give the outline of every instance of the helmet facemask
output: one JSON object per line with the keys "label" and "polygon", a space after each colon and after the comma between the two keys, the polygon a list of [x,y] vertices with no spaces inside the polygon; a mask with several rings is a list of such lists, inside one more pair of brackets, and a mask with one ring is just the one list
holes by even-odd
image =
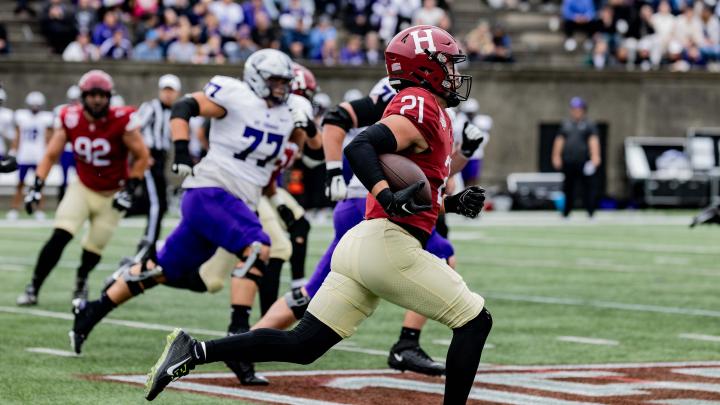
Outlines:
{"label": "helmet facemask", "polygon": [[472,82],[472,76],[460,74],[454,66],[467,60],[467,56],[462,54],[448,54],[440,52],[431,52],[426,49],[425,51],[429,58],[439,64],[445,73],[445,78],[440,84],[445,93],[443,96],[447,103],[448,107],[454,107],[467,100],[470,94]]}
{"label": "helmet facemask", "polygon": [[268,90],[268,95],[266,98],[272,105],[279,105],[285,103],[287,100],[291,91],[291,84],[292,78],[277,76],[270,76],[264,80]]}

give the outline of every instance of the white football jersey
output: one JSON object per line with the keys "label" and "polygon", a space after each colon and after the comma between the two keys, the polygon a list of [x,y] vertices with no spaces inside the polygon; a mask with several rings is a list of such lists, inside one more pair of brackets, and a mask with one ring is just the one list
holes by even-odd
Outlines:
{"label": "white football jersey", "polygon": [[311,102],[306,98],[302,96],[294,94],[290,94],[287,103],[291,110],[299,109],[305,113],[309,121],[312,121],[314,116],[313,109]]}
{"label": "white football jersey", "polygon": [[269,181],[277,159],[284,147],[294,126],[290,108],[287,104],[268,108],[265,100],[259,97],[243,81],[225,76],[214,76],[203,89],[208,98],[225,109],[227,114],[223,117],[211,120],[208,155],[195,167],[194,176],[187,177],[182,186],[186,188],[221,187],[245,202],[249,206],[254,209],[261,196],[261,190]]}
{"label": "white football jersey", "polygon": [[0,156],[7,156],[8,147],[13,140],[15,136],[15,129],[13,115],[13,111],[9,109],[4,107],[0,107]]}
{"label": "white football jersey", "polygon": [[54,118],[52,113],[47,111],[41,111],[34,114],[29,110],[25,109],[15,111],[14,119],[20,136],[16,159],[19,164],[30,164],[34,165],[38,164],[44,155],[46,143],[46,131],[53,127]]}
{"label": "white football jersey", "polygon": [[[375,96],[379,99],[387,103],[397,94],[396,90],[390,86],[388,77],[384,77],[372,88],[369,94],[371,96]],[[362,198],[366,198],[368,191],[354,173],[348,184],[347,193],[347,199]],[[366,127],[351,129],[347,134],[343,144],[343,149],[355,136],[363,131]]]}

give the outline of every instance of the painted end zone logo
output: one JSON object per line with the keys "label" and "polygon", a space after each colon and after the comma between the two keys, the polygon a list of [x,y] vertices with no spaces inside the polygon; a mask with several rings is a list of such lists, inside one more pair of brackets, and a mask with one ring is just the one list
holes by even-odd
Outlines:
{"label": "painted end zone logo", "polygon": [[[553,366],[490,366],[479,369],[469,403],[564,405],[577,404],[664,404],[668,405],[705,404],[720,404],[720,362],[685,362],[681,363],[656,363]],[[242,387],[231,373],[193,374],[171,384],[170,389],[269,403],[308,405],[313,404],[440,404],[444,387],[444,380],[411,373],[400,373],[389,370],[331,370],[327,371],[295,371],[262,373],[272,380],[269,387]],[[145,375],[108,375],[101,379],[136,384],[144,384]]]}

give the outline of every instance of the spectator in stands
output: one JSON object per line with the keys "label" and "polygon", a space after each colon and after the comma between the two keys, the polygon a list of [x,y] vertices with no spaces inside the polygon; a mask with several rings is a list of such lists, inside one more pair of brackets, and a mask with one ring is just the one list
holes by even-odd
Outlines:
{"label": "spectator in stands", "polygon": [[704,69],[707,65],[707,60],[699,48],[699,47],[692,43],[685,51],[683,55],[683,59],[689,64],[691,69]]}
{"label": "spectator in stands", "polygon": [[210,37],[214,35],[218,35],[222,36],[220,31],[219,22],[218,18],[212,13],[208,13],[205,17],[202,24],[200,28],[200,33],[198,39],[199,43],[205,43]]}
{"label": "spectator in stands", "polygon": [[349,33],[363,36],[371,29],[369,21],[369,17],[371,12],[371,1],[367,0],[348,0],[345,11],[345,26]]}
{"label": "spectator in stands", "polygon": [[337,31],[333,25],[330,16],[326,15],[321,15],[318,20],[317,25],[311,29],[308,42],[309,44],[309,58],[317,60],[321,58],[322,49],[325,42],[329,39],[335,40],[337,37]]}
{"label": "spectator in stands", "polygon": [[398,21],[397,32],[408,27],[411,25],[412,18],[415,12],[416,11],[421,8],[422,5],[421,0],[391,0],[397,5],[398,13]]}
{"label": "spectator in stands", "polygon": [[658,65],[663,55],[666,51],[672,39],[676,17],[672,15],[669,1],[664,0],[659,3],[658,10],[652,17],[651,21],[652,27],[655,33],[653,37],[653,45],[652,56],[653,64]]}
{"label": "spectator in stands", "polygon": [[146,15],[157,14],[159,7],[159,0],[135,0],[134,6],[132,12],[133,16],[138,19]]}
{"label": "spectator in stands", "polygon": [[186,14],[192,26],[196,26],[201,24],[204,19],[208,14],[213,14],[208,12],[208,3],[204,1],[200,1],[195,4]]}
{"label": "spectator in stands", "polygon": [[593,67],[598,70],[602,70],[608,66],[610,62],[610,55],[608,43],[603,37],[600,37],[595,40],[593,48],[588,63]]}
{"label": "spectator in stands", "polygon": [[398,16],[398,3],[393,0],[377,0],[372,5],[372,13],[370,17],[370,23],[373,28],[377,30],[380,37],[386,43],[388,43],[396,33],[399,21]]}
{"label": "spectator in stands", "polygon": [[[300,0],[290,0],[287,6],[282,12],[280,16],[279,23],[283,33],[282,42],[283,49],[290,50],[292,43],[298,43],[302,45],[303,53],[307,50],[309,43],[309,33],[312,26],[312,13],[308,11],[308,7]],[[295,50],[299,46],[295,45]]]}
{"label": "spectator in stands", "polygon": [[103,17],[102,23],[96,25],[92,35],[92,42],[96,45],[100,46],[107,39],[112,37],[114,32],[118,30],[122,32],[124,37],[128,39],[127,29],[119,20],[117,12],[107,10]]}
{"label": "spectator in stands", "polygon": [[157,29],[161,45],[166,51],[170,44],[178,39],[180,28],[180,20],[177,14],[173,8],[167,7],[163,12],[163,22]]}
{"label": "spectator in stands", "polygon": [[100,53],[103,58],[107,59],[120,60],[127,59],[130,57],[130,53],[132,49],[132,44],[129,40],[125,38],[121,30],[116,30],[111,38],[107,39],[100,47]]}
{"label": "spectator in stands", "polygon": [[377,32],[371,31],[366,35],[365,40],[365,54],[366,62],[371,65],[377,65],[383,63],[384,59],[384,55],[383,48],[380,42],[380,38]]}
{"label": "spectator in stands", "polygon": [[622,40],[622,37],[616,27],[614,12],[613,8],[609,6],[605,6],[599,11],[598,34],[602,38],[598,39],[605,43],[600,47],[605,49],[606,51],[613,52]]}
{"label": "spectator in stands", "polygon": [[571,52],[575,50],[577,46],[577,42],[573,37],[576,31],[580,31],[585,32],[588,38],[592,37],[596,30],[597,24],[595,7],[592,0],[563,0],[562,10],[563,26],[566,39],[564,46],[566,51]]}
{"label": "spectator in stands", "polygon": [[133,34],[133,43],[136,44],[143,42],[150,31],[154,31],[159,24],[158,15],[154,14],[147,14],[142,16],[139,21],[135,26]]}
{"label": "spectator in stands", "polygon": [[227,56],[229,63],[242,63],[253,53],[258,49],[257,45],[252,41],[249,26],[242,26],[239,30],[235,41],[227,42],[223,47],[223,51]]}
{"label": "spectator in stands", "polygon": [[494,50],[493,37],[490,31],[490,24],[486,21],[481,21],[478,25],[467,34],[464,39],[466,50],[471,61],[483,60],[485,56],[491,54]]}
{"label": "spectator in stands", "polygon": [[712,7],[704,3],[701,12],[700,21],[702,28],[702,41],[698,44],[701,52],[706,58],[713,61],[717,60],[720,55],[720,23],[717,17],[713,15],[713,11]]}
{"label": "spectator in stands", "polygon": [[63,60],[69,62],[80,62],[97,61],[100,57],[100,51],[95,45],[91,43],[89,34],[85,32],[81,32],[77,37],[75,41],[69,44],[64,51],[62,55]]}
{"label": "spectator in stands", "polygon": [[156,30],[151,30],[146,33],[144,41],[135,46],[131,54],[131,59],[139,61],[148,61],[152,62],[161,61],[164,59],[163,51],[159,44],[159,36]]}
{"label": "spectator in stands", "polygon": [[275,2],[271,0],[249,0],[242,5],[244,16],[244,24],[251,28],[255,28],[255,18],[258,13],[263,13],[268,16],[272,20],[277,19],[279,15]]}
{"label": "spectator in stands", "polygon": [[321,55],[321,60],[324,65],[328,66],[332,66],[337,64],[339,59],[337,41],[334,39],[329,39],[324,43]]}
{"label": "spectator in stands", "polygon": [[563,191],[565,195],[565,201],[563,215],[566,219],[574,207],[576,183],[581,182],[583,190],[582,197],[584,205],[590,217],[594,215],[598,185],[595,178],[595,174],[601,163],[600,142],[597,128],[595,124],[587,118],[587,105],[584,100],[579,97],[573,97],[570,102],[570,118],[564,121],[554,141],[552,152],[552,164],[555,169],[564,173]]}
{"label": "spectator in stands", "polygon": [[505,63],[514,61],[511,50],[511,41],[509,36],[506,32],[504,26],[500,24],[496,24],[492,30],[492,47],[490,52],[484,56],[483,60],[490,62],[496,62]]}
{"label": "spectator in stands", "polygon": [[0,23],[0,55],[6,55],[10,52],[10,48],[8,40],[7,32],[5,27],[4,24]]}
{"label": "spectator in stands", "polygon": [[423,0],[423,6],[413,14],[412,23],[414,25],[426,25],[441,26],[441,22],[447,18],[445,11],[437,6],[436,0]]}
{"label": "spectator in stands", "polygon": [[196,53],[193,59],[193,63],[198,64],[223,64],[226,62],[226,58],[222,50],[222,39],[218,34],[210,37],[206,43],[198,46],[196,46]]}
{"label": "spectator in stands", "polygon": [[365,62],[365,58],[364,53],[362,49],[362,38],[358,35],[351,35],[348,40],[346,44],[340,52],[340,64],[347,65],[352,65],[356,66],[361,65]]}
{"label": "spectator in stands", "polygon": [[680,43],[684,49],[688,49],[693,46],[698,45],[703,43],[703,27],[700,18],[697,18],[693,7],[687,6],[681,15],[676,18],[672,36],[674,40]]}
{"label": "spectator in stands", "polygon": [[181,27],[179,34],[178,40],[169,45],[167,52],[167,58],[169,62],[191,63],[196,53],[196,46],[190,41],[190,27]]}
{"label": "spectator in stands", "polygon": [[78,0],[75,12],[76,29],[80,32],[91,32],[97,21],[97,16],[99,5],[97,2],[90,0]]}
{"label": "spectator in stands", "polygon": [[256,16],[255,27],[251,33],[253,42],[260,48],[267,48],[280,49],[280,43],[278,39],[278,35],[269,18],[269,17],[261,13]]}
{"label": "spectator in stands", "polygon": [[40,20],[42,31],[48,42],[55,53],[61,54],[70,42],[74,40],[77,34],[75,26],[75,17],[71,6],[63,3],[63,0],[50,0],[41,13]]}
{"label": "spectator in stands", "polygon": [[14,10],[14,14],[16,15],[20,15],[24,13],[28,15],[33,18],[37,16],[37,14],[35,10],[29,6],[29,0],[17,0],[17,4]]}
{"label": "spectator in stands", "polygon": [[232,0],[214,0],[209,7],[209,11],[217,17],[219,21],[220,32],[223,38],[223,39],[232,40],[236,35],[238,26],[244,21],[244,14],[241,6]]}

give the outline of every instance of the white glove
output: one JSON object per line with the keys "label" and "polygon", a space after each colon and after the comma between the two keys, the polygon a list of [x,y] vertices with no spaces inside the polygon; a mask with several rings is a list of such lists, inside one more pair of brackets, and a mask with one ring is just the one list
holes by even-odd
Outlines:
{"label": "white glove", "polygon": [[326,196],[332,201],[339,201],[344,200],[347,196],[347,188],[342,171],[342,161],[328,161],[326,164],[326,177],[325,186],[326,184],[325,192]]}
{"label": "white glove", "polygon": [[583,170],[583,174],[586,176],[591,176],[595,174],[597,168],[596,167],[593,163],[592,161],[587,161],[584,165]]}
{"label": "white glove", "polygon": [[172,172],[177,174],[180,176],[185,177],[189,176],[194,175],[194,171],[193,166],[187,165],[188,164],[177,163],[173,163],[171,167]]}

